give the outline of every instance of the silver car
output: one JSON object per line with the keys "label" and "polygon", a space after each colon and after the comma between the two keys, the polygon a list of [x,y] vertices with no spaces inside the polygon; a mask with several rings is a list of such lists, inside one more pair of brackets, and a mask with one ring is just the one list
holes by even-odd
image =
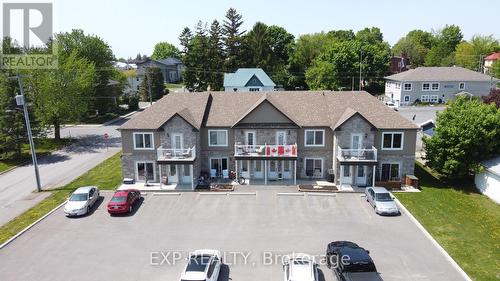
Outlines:
{"label": "silver car", "polygon": [[98,187],[93,186],[88,186],[84,187],[81,187],[74,191],[68,200],[64,207],[64,212],[66,216],[78,216],[88,214],[92,208],[98,200],[100,196]]}
{"label": "silver car", "polygon": [[391,195],[389,191],[382,187],[368,187],[365,189],[366,199],[371,205],[374,209],[377,214],[382,215],[399,215],[400,212],[395,201],[393,196]]}

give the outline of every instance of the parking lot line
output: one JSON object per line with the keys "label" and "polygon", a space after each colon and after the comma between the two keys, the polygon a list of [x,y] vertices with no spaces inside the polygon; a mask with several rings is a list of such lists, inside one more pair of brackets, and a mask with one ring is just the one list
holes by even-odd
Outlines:
{"label": "parking lot line", "polygon": [[304,196],[304,193],[299,193],[289,192],[285,192],[283,193],[276,193],[276,196]]}
{"label": "parking lot line", "polygon": [[228,193],[228,195],[232,196],[233,195],[257,195],[256,192],[230,192],[232,193]]}
{"label": "parking lot line", "polygon": [[334,193],[322,193],[310,192],[306,192],[307,196],[321,196],[332,197],[336,197],[336,194]]}

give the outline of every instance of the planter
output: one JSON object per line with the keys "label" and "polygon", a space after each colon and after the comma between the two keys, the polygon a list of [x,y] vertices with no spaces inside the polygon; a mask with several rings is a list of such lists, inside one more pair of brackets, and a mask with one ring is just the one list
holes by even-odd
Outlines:
{"label": "planter", "polygon": [[309,185],[300,185],[299,184],[298,189],[300,192],[335,192],[339,190],[334,186],[327,186]]}

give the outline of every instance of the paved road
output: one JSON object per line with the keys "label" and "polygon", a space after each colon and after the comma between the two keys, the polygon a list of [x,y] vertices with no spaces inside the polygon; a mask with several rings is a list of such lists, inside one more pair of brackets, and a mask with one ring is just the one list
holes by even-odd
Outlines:
{"label": "paved road", "polygon": [[[76,126],[63,128],[61,133],[62,137],[72,137],[80,140],[76,143],[71,145],[48,156],[43,157],[39,159],[39,167],[42,185],[44,189],[48,189],[61,186],[70,182],[120,150],[121,144],[120,133],[115,129],[127,119],[116,122],[107,126]],[[32,164],[15,169],[0,176],[0,226],[19,215],[51,194],[47,192],[37,193],[32,192],[37,189]],[[108,133],[109,139],[105,142],[103,137],[104,133]]]}
{"label": "paved road", "polygon": [[[174,252],[186,256],[189,251],[205,248],[219,249],[226,254],[224,261],[226,265],[218,281],[283,280],[280,256],[296,252],[322,256],[328,243],[335,240],[351,240],[370,250],[371,254],[384,281],[408,280],[422,280],[457,281],[464,280],[443,255],[404,213],[397,217],[382,217],[374,214],[373,210],[360,194],[339,194],[335,197],[329,196],[277,196],[276,191],[296,191],[289,187],[263,187],[253,195],[183,193],[179,195],[158,195],[148,194],[131,215],[111,217],[106,213],[106,204],[113,193],[101,193],[104,197],[92,211],[91,215],[78,218],[65,218],[61,208],[0,251],[0,280],[21,281],[94,280],[177,280],[185,264],[185,259],[172,260]],[[336,280],[326,266],[319,266],[322,272],[321,281],[331,281]],[[164,262],[162,254],[168,257],[169,264]],[[249,256],[246,261],[239,253]]]}

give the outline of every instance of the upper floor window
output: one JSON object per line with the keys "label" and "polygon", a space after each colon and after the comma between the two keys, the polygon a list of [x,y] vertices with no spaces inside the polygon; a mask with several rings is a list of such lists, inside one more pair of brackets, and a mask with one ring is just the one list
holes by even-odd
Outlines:
{"label": "upper floor window", "polygon": [[228,146],[228,134],[227,130],[209,130],[209,146]]}
{"label": "upper floor window", "polygon": [[324,146],[324,137],[325,131],[323,130],[305,130],[305,146]]}
{"label": "upper floor window", "polygon": [[426,83],[428,82],[422,84],[422,91],[429,91],[430,89],[430,83]]}
{"label": "upper floor window", "polygon": [[396,89],[400,89],[401,88],[401,84],[399,83],[395,83],[396,87]]}
{"label": "upper floor window", "polygon": [[459,85],[459,90],[465,90],[465,83],[464,82],[460,82]]}
{"label": "upper floor window", "polygon": [[154,142],[153,133],[133,133],[134,139],[134,149],[142,149],[146,150],[150,149],[154,149]]}
{"label": "upper floor window", "polygon": [[403,148],[403,142],[404,134],[401,132],[384,132],[382,135],[382,149],[385,150],[402,150]]}
{"label": "upper floor window", "polygon": [[431,88],[432,91],[439,91],[440,87],[440,84],[438,83],[432,83]]}
{"label": "upper floor window", "polygon": [[412,83],[404,83],[403,87],[404,91],[412,91]]}

